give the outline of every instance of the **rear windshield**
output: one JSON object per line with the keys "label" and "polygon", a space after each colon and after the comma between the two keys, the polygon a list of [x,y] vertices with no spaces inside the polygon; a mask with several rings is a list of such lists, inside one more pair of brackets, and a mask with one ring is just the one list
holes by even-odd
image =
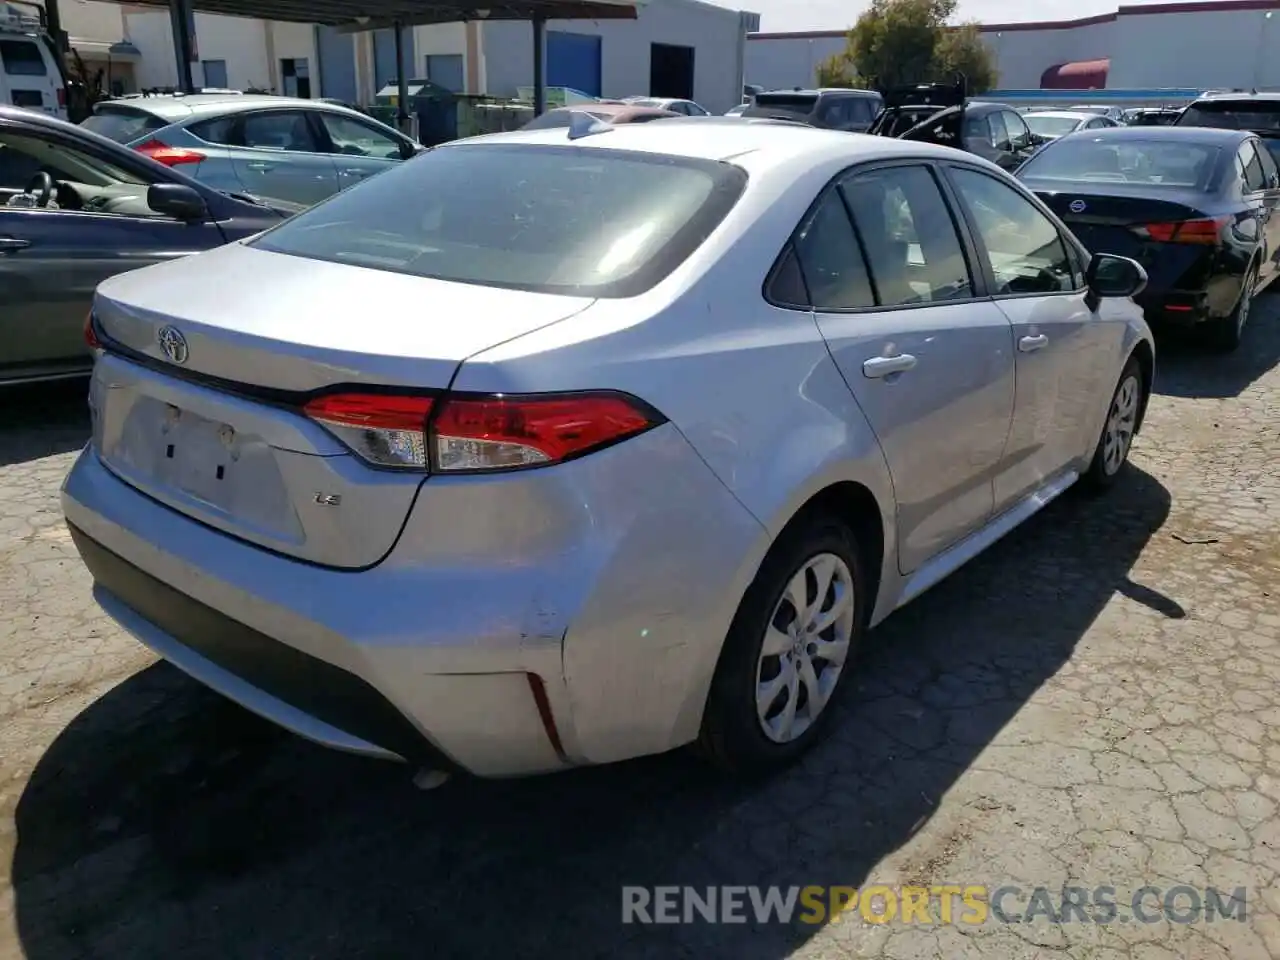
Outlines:
{"label": "rear windshield", "polygon": [[3,62],[5,73],[12,76],[47,76],[47,68],[40,50],[35,41],[27,40],[0,40],[0,58]]}
{"label": "rear windshield", "polygon": [[770,116],[789,115],[804,118],[812,113],[817,103],[818,98],[816,94],[762,93],[756,95],[753,102],[744,112],[744,116]]}
{"label": "rear windshield", "polygon": [[1073,137],[1055,142],[1027,160],[1018,171],[1019,179],[1047,179],[1078,182],[1114,182],[1206,190],[1218,163],[1219,148],[1202,144],[1171,141],[1139,140],[1113,140],[1084,137]]}
{"label": "rear windshield", "polygon": [[1214,100],[1194,103],[1187,107],[1178,122],[1179,126],[1195,126],[1231,129],[1280,131],[1280,101],[1250,100]]}
{"label": "rear windshield", "polygon": [[93,114],[80,123],[84,128],[122,144],[129,143],[151,132],[167,125],[164,120],[144,111],[128,108],[99,106]]}
{"label": "rear windshield", "polygon": [[1049,137],[1059,137],[1071,132],[1080,124],[1079,118],[1026,114],[1023,119],[1033,134]]}
{"label": "rear windshield", "polygon": [[252,242],[254,246],[275,252],[430,278],[539,292],[613,298],[639,295],[667,276],[705,240],[739,199],[747,180],[742,169],[721,162],[592,148],[490,143],[443,146],[399,165],[300,214]]}

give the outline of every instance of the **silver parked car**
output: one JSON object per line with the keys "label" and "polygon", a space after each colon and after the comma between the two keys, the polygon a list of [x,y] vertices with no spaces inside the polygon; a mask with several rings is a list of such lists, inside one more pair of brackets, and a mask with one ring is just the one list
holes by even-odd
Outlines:
{"label": "silver parked car", "polygon": [[1132,299],[1145,280],[1135,261],[1087,253],[1040,200],[991,163],[945,147],[781,124],[707,121],[561,127],[452,142],[243,243],[111,279],[99,288],[91,326],[99,351],[91,392],[93,435],[65,482],[62,507],[104,610],[189,675],[301,735],[341,749],[494,777],[541,772],[665,751],[695,741],[728,769],[764,769],[793,759],[820,736],[868,630],[1079,482],[1100,490],[1118,481],[1145,410],[1155,364],[1151,335]]}
{"label": "silver parked car", "polygon": [[129,146],[216,189],[310,205],[420,152],[423,148],[409,138],[363,114],[334,103],[275,96],[240,94],[200,94],[137,97],[98,103],[82,126]]}
{"label": "silver parked car", "polygon": [[1056,110],[1034,110],[1023,114],[1022,118],[1036,140],[1041,144],[1049,142],[1067,134],[1081,130],[1107,129],[1120,125],[1108,117],[1095,112]]}

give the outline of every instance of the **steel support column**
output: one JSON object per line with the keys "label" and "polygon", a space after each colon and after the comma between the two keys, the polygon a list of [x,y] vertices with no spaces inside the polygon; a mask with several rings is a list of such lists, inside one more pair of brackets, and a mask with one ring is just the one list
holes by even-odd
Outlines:
{"label": "steel support column", "polygon": [[533,36],[533,65],[534,113],[535,117],[544,113],[546,100],[545,81],[546,21],[543,16],[534,16],[531,21]]}
{"label": "steel support column", "polygon": [[195,92],[192,70],[192,62],[197,58],[194,24],[194,12],[192,0],[169,0],[169,5],[177,69],[178,87],[182,92],[190,94]]}
{"label": "steel support column", "polygon": [[394,26],[394,43],[397,78],[397,114],[398,128],[405,133],[409,133],[408,84],[408,79],[404,55],[403,34],[404,28],[401,23],[397,22]]}

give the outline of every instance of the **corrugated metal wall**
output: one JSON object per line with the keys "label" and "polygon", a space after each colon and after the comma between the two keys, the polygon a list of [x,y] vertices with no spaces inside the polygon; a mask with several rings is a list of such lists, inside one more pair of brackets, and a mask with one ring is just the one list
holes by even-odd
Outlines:
{"label": "corrugated metal wall", "polygon": [[358,92],[352,35],[338,33],[333,27],[317,26],[316,31],[316,48],[319,60],[320,83],[324,96],[352,103],[358,102]]}

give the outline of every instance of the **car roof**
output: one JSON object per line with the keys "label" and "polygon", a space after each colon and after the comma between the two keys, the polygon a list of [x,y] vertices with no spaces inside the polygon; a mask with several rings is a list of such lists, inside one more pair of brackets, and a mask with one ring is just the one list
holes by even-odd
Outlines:
{"label": "car roof", "polygon": [[633,122],[640,117],[683,117],[682,114],[656,107],[638,106],[632,103],[590,103],[578,105],[554,108],[545,112],[556,114],[578,111],[588,113],[598,117],[602,115],[620,123]]}
{"label": "car roof", "polygon": [[804,88],[788,89],[782,88],[762,91],[755,96],[772,96],[779,95],[808,96],[817,98],[825,96],[842,96],[846,95],[867,98],[873,98],[881,96],[876,91],[864,89],[846,88]]}
{"label": "car roof", "polygon": [[1280,91],[1215,91],[1200,95],[1194,102],[1242,100],[1246,101],[1275,102],[1280,101]]}
{"label": "car roof", "polygon": [[683,117],[678,120],[622,125],[608,131],[569,139],[565,127],[505,132],[455,141],[435,149],[462,149],[479,144],[526,144],[629,151],[702,160],[737,161],[750,156],[753,169],[765,167],[806,168],[826,160],[843,160],[853,163],[881,158],[912,157],[978,160],[957,150],[926,143],[823,129],[799,123],[719,117],[691,118]]}
{"label": "car roof", "polygon": [[1033,110],[1022,115],[1025,116],[1036,116],[1066,119],[1089,120],[1096,119],[1098,115],[1094,113],[1086,111],[1058,110]]}
{"label": "car roof", "polygon": [[1077,139],[1089,138],[1110,141],[1143,141],[1162,140],[1220,146],[1230,146],[1256,135],[1246,130],[1188,126],[1118,126],[1106,128],[1080,131],[1069,135]]}
{"label": "car roof", "polygon": [[199,116],[209,116],[272,107],[288,107],[293,106],[324,110],[328,109],[349,113],[347,109],[332,103],[317,100],[280,96],[236,93],[224,94],[162,95],[103,101],[103,105],[109,108],[116,105],[145,111],[172,123]]}

